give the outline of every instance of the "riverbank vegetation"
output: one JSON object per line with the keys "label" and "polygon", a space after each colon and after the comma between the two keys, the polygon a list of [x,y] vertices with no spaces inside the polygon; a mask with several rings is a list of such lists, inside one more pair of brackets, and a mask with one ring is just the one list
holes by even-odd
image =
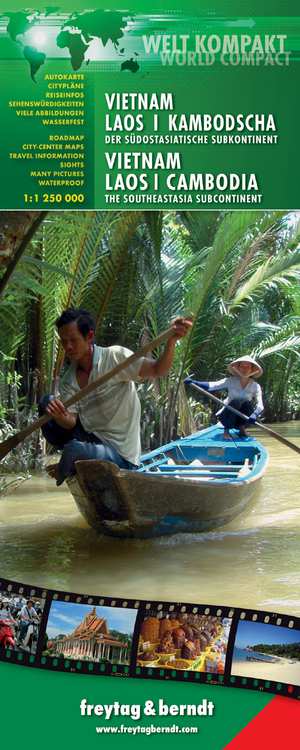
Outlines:
{"label": "riverbank vegetation", "polygon": [[[173,316],[193,313],[193,327],[189,337],[177,345],[174,366],[169,376],[158,382],[141,384],[139,390],[142,403],[142,440],[144,450],[210,423],[212,416],[211,404],[188,400],[182,380],[188,373],[204,380],[222,378],[229,360],[246,353],[258,358],[264,369],[262,383],[266,401],[265,419],[274,422],[299,418],[300,270],[300,238],[299,215],[276,211],[196,212],[53,212],[40,216],[17,258],[9,257],[0,275],[0,356],[0,432],[2,438],[18,430],[36,415],[37,404],[41,395],[54,389],[64,361],[53,323],[64,307],[80,306],[89,310],[96,318],[96,341],[105,346],[117,343],[134,349],[166,328]],[[41,456],[40,438],[35,434],[6,459],[7,467],[20,470],[35,467]]]}
{"label": "riverbank vegetation", "polygon": [[296,643],[270,644],[258,644],[251,646],[251,650],[259,653],[263,653],[276,656],[283,657],[290,659],[294,659],[300,662],[300,642]]}

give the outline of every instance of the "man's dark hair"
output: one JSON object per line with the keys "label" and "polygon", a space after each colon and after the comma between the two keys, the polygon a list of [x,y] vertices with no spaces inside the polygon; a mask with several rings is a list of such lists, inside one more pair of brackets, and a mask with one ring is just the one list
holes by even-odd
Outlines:
{"label": "man's dark hair", "polygon": [[83,309],[79,308],[69,308],[64,310],[60,316],[55,323],[58,331],[62,326],[76,321],[78,329],[85,338],[92,329],[95,333],[95,322],[89,312]]}

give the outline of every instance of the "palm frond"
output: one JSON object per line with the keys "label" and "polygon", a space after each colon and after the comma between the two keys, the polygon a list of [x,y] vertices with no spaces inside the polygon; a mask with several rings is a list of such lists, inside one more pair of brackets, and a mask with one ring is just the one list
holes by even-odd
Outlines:
{"label": "palm frond", "polygon": [[230,305],[231,308],[240,304],[267,288],[272,286],[274,287],[280,284],[286,285],[300,277],[300,247],[276,258],[269,257],[264,263],[259,266],[256,270],[244,284],[240,286]]}

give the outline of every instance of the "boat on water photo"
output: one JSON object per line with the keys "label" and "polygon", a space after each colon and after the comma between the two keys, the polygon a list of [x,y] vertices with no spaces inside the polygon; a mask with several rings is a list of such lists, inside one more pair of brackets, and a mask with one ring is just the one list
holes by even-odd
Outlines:
{"label": "boat on water photo", "polygon": [[129,537],[142,538],[186,532],[204,532],[224,525],[245,509],[255,493],[256,488],[266,469],[268,458],[267,450],[253,437],[240,438],[237,432],[232,430],[232,440],[224,439],[223,430],[218,426],[213,426],[160,447],[142,456],[140,467],[135,471],[121,469],[111,462],[94,460],[76,461],[76,475],[67,479],[68,486],[80,511],[90,526],[102,533],[118,537]]}

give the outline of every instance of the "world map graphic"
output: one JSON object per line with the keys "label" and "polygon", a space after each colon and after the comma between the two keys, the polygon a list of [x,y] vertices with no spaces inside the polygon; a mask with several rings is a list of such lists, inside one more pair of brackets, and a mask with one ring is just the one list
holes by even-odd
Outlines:
{"label": "world map graphic", "polygon": [[[80,70],[84,64],[89,64],[89,51],[91,43],[95,40],[100,40],[104,48],[110,41],[118,55],[124,55],[124,43],[126,36],[126,27],[129,19],[118,12],[99,10],[76,12],[64,17],[56,36],[56,44],[57,50],[68,50],[71,66],[74,72]],[[35,27],[38,28],[42,22],[49,24],[49,17],[53,16],[57,17],[60,10],[59,6],[48,6],[42,11],[25,9],[17,12],[8,11],[1,14],[0,18],[8,18],[6,29],[7,33],[12,41],[21,46],[23,55],[29,66],[31,78],[36,83],[36,75],[47,59],[47,52],[27,43],[24,39],[27,33]],[[123,60],[120,67],[122,71],[128,70],[134,73],[139,70],[139,65],[136,59],[136,52],[132,58]]]}

